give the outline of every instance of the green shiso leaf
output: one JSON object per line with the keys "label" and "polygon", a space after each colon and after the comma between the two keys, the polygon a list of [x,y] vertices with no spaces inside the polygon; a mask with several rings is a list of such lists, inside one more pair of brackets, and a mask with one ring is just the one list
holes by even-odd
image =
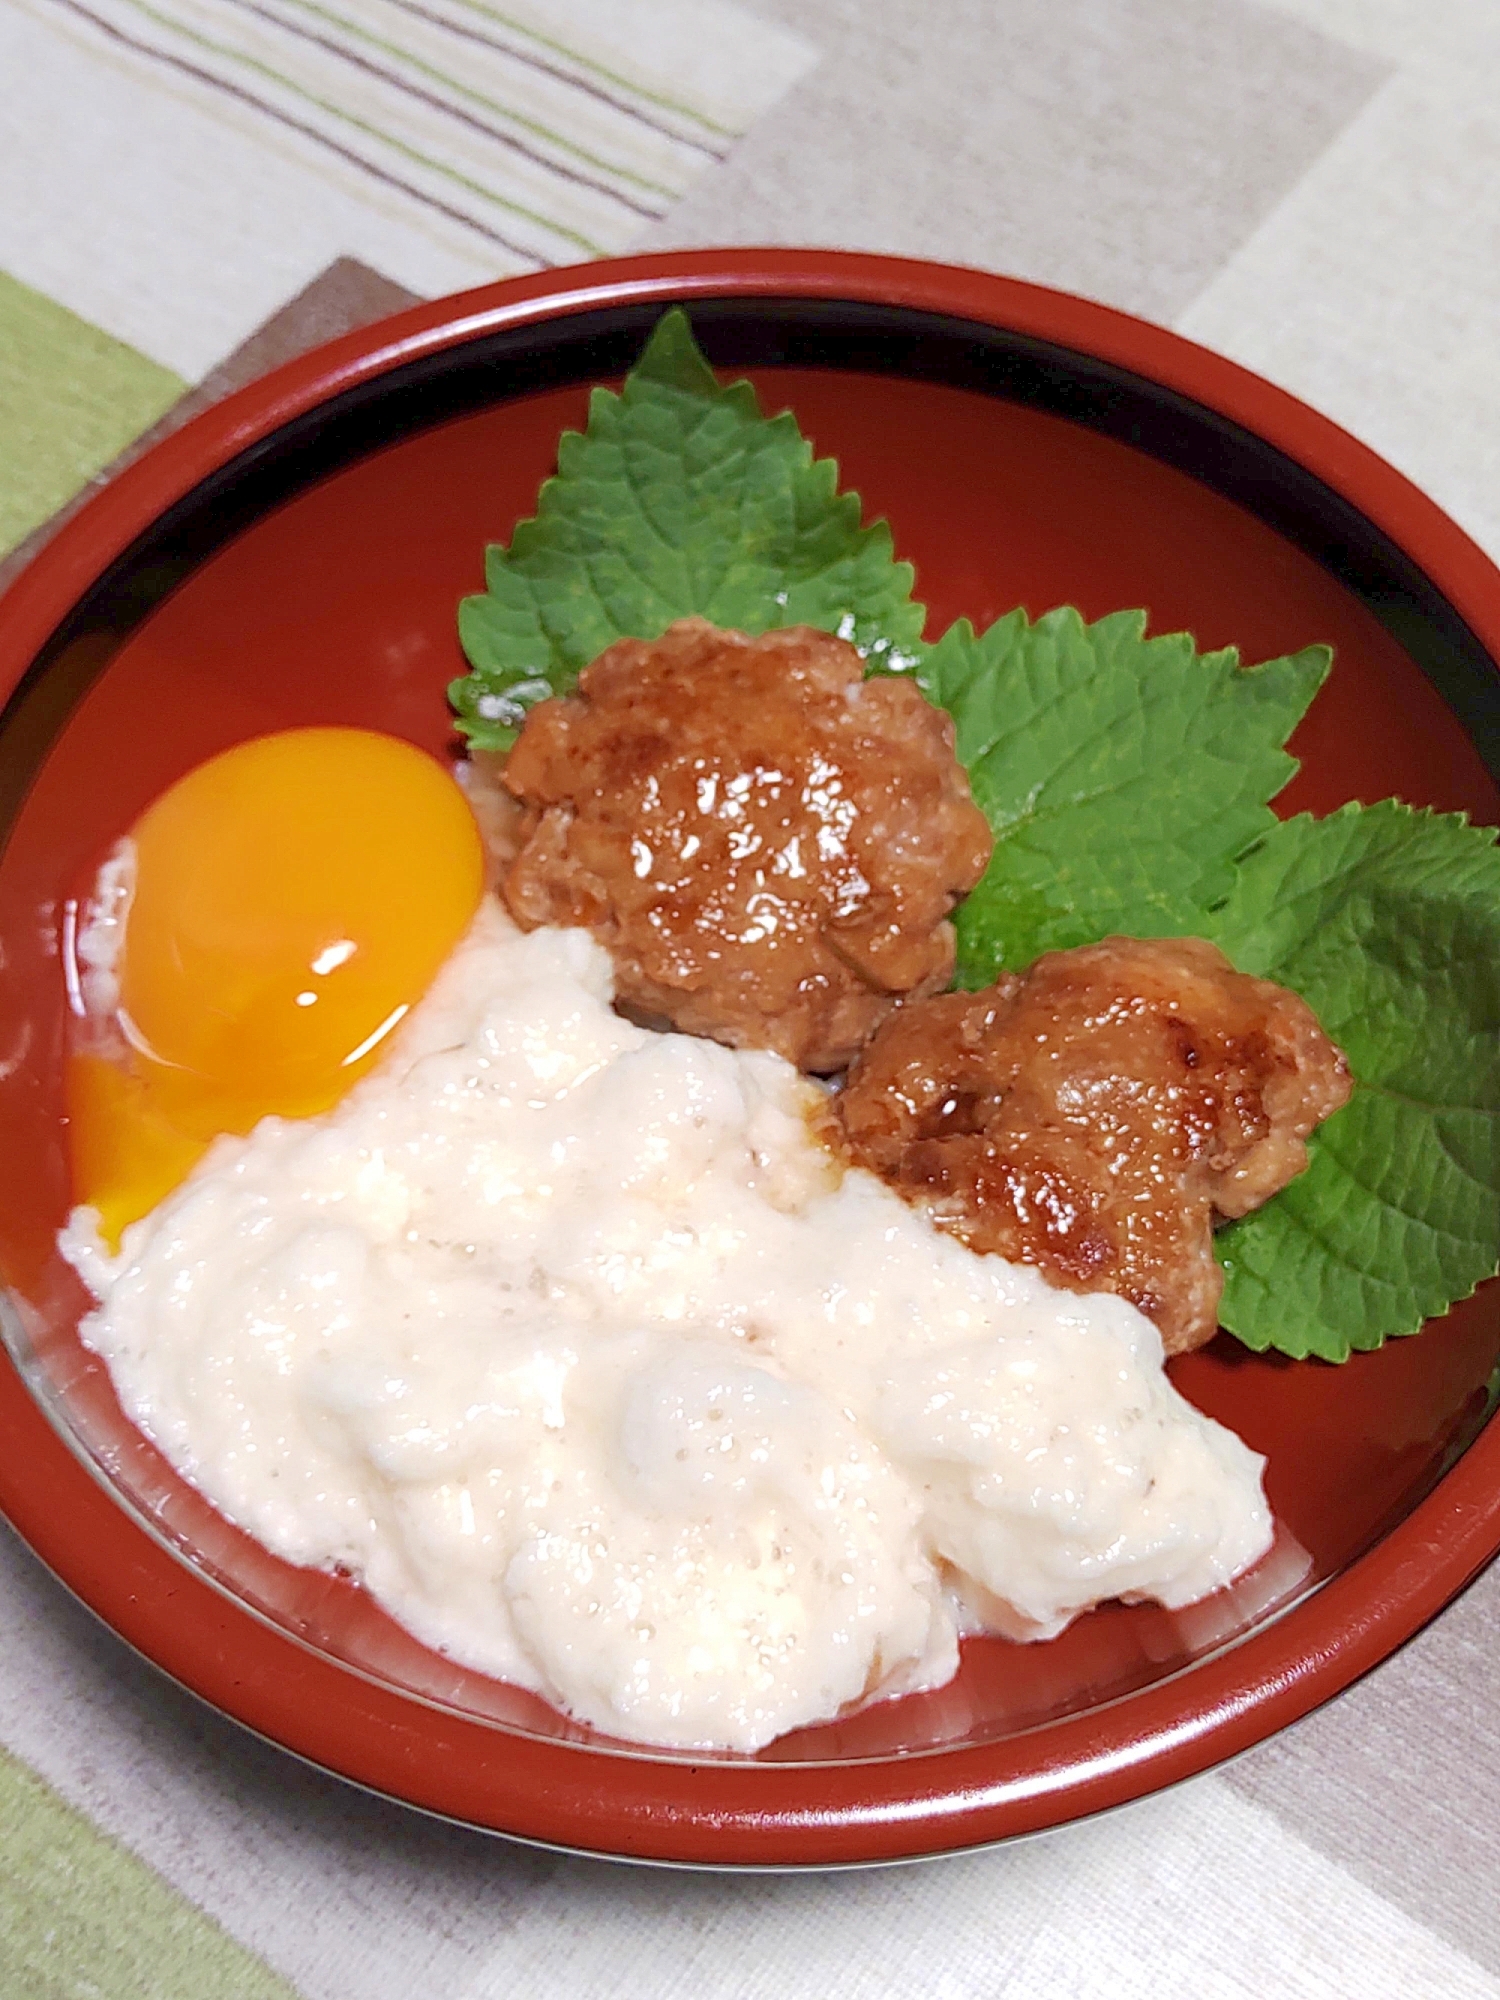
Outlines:
{"label": "green shiso leaf", "polygon": [[1227,1275],[1220,1320],[1250,1347],[1337,1360],[1418,1328],[1495,1273],[1500,1255],[1500,854],[1494,831],[1387,801],[1366,809],[1350,805],[1320,822],[1304,815],[1277,826],[1241,864],[1231,895],[1205,928],[1242,970],[1274,979],[1305,996],[1348,1057],[1358,1085],[1349,1104],[1313,1136],[1310,1167],[1267,1206],[1220,1232],[1216,1245]]}
{"label": "green shiso leaf", "polygon": [[886,524],[862,525],[859,496],[838,493],[836,464],[817,460],[790,413],[764,418],[748,383],[718,384],[676,308],[662,317],[619,395],[595,390],[585,433],[566,433],[534,517],[486,556],[486,591],[463,602],[458,629],[473,671],[450,688],[459,726],[476,748],[505,750],[532,703],[571,688],[580,669],[620,636],[651,638],[691,613],[753,633],[801,622],[851,636],[874,671],[909,671],[955,717],[958,752],[997,837],[992,866],[958,913],[958,983],[977,987],[1039,955],[1110,935],[1208,935],[1242,968],[1301,992],[1348,1055],[1358,1084],[1350,1104],[1312,1138],[1310,1168],[1263,1209],[1219,1232],[1216,1249],[1227,1274],[1221,1321],[1251,1348],[1338,1360],[1415,1329],[1468,1293],[1500,1264],[1500,853],[1493,831],[1393,803],[1278,824],[1269,804],[1297,767],[1283,746],[1327,674],[1329,650],[1318,646],[1245,670],[1232,649],[1200,655],[1186,634],[1147,637],[1144,611],[1119,611],[1089,626],[1069,607],[1031,621],[1018,609],[979,635],[964,621],[926,648],[910,566],[895,561]]}
{"label": "green shiso leaf", "polygon": [[543,485],[536,515],[517,526],[510,545],[487,550],[485,592],[462,601],[459,635],[472,672],[449,689],[459,727],[476,748],[507,749],[532,702],[571,689],[579,670],[620,637],[654,638],[676,619],[694,614],[751,633],[803,623],[849,636],[874,664],[906,660],[919,641],[926,613],[911,600],[913,569],[894,560],[888,524],[862,525],[859,496],[838,491],[836,462],[817,459],[790,412],[765,418],[748,382],[721,386],[697,348],[685,313],[674,307],[659,321],[621,393],[593,391],[586,431],[561,437],[557,475]]}
{"label": "green shiso leaf", "polygon": [[977,637],[966,620],[949,629],[917,670],[926,692],[955,716],[959,754],[997,838],[991,866],[958,913],[958,983],[976,988],[1048,951],[1095,941],[1104,935],[1169,936],[1202,932],[1204,911],[1230,893],[1236,858],[1277,822],[1267,804],[1298,768],[1282,746],[1325,678],[1331,654],[1320,646],[1243,670],[1233,649],[1199,655],[1187,634],[1146,637],[1144,611],[1121,611],[1088,625],[1067,606],[1032,622],[1018,609]]}

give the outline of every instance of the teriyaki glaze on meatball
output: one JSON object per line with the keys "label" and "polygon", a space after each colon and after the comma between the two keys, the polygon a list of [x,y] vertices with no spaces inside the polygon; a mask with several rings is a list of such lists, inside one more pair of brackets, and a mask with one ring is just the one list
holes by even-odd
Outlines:
{"label": "teriyaki glaze on meatball", "polygon": [[950,982],[956,950],[949,912],[985,871],[993,839],[955,754],[953,720],[902,678],[868,678],[855,647],[823,631],[794,627],[753,639],[694,618],[676,622],[657,641],[619,640],[581,674],[576,693],[534,707],[499,775],[521,814],[490,815],[503,829],[499,890],[518,924],[586,926],[613,956],[619,1004],[641,1016],[738,1047],[772,1049],[813,1073],[843,1069],[900,996],[935,994]]}

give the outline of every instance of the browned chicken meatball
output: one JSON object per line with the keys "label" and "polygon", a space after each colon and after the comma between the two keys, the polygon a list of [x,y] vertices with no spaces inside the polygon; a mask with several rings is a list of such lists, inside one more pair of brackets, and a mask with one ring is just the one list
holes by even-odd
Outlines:
{"label": "browned chicken meatball", "polygon": [[613,955],[619,1000],[631,1010],[738,1047],[771,1048],[812,1072],[842,1069],[900,995],[934,993],[949,982],[955,955],[949,911],[986,868],[992,837],[954,753],[953,722],[905,680],[865,679],[862,659],[849,643],[803,627],[750,639],[695,619],[677,622],[657,642],[618,641],[581,674],[577,694],[533,708],[503,770],[504,785],[524,809],[519,826],[505,827],[500,889],[518,923],[586,925]]}
{"label": "browned chicken meatball", "polygon": [[1213,1216],[1239,1216],[1258,1206],[1305,1167],[1307,1134],[1348,1099],[1352,1085],[1345,1061],[1300,997],[1268,981],[1239,974],[1213,945],[1195,938],[1145,941],[1114,937],[1090,947],[1046,954],[1022,977],[1007,975],[986,991],[949,994],[898,1008],[863,1052],[837,1102],[851,1153],[974,1248],[1037,1266],[1054,1282],[1076,1291],[1110,1291],[1127,1298],[1158,1323],[1168,1354],[1192,1349],[1213,1336],[1223,1280],[1212,1250]]}

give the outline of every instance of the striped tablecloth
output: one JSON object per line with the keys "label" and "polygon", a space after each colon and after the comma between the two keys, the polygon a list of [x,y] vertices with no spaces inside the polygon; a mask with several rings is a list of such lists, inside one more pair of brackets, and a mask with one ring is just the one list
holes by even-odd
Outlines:
{"label": "striped tablecloth", "polygon": [[[1383,452],[1500,556],[1500,5],[1492,0],[570,0],[0,0],[0,583],[24,561],[58,515],[141,437],[304,347],[421,296],[607,251],[734,242],[824,243],[938,257],[1059,284],[1170,324],[1285,384]],[[0,2000],[286,2000],[587,1996],[1022,1995],[1041,2000],[1218,2000],[1218,1996],[1500,2000],[1500,1706],[1491,1663],[1500,1634],[1500,1581],[1493,1572],[1379,1673],[1230,1768],[1106,1820],[1002,1851],[897,1872],[800,1879],[707,1879],[544,1856],[429,1823],[310,1773],[197,1707],[102,1630],[0,1529]]]}

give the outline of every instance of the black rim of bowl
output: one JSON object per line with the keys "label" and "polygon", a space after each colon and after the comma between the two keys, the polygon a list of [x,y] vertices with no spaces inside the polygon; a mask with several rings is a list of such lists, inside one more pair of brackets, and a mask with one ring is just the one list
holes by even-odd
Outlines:
{"label": "black rim of bowl", "polygon": [[[861,301],[770,297],[692,299],[693,330],[718,369],[788,366],[920,379],[1026,404],[1137,448],[1235,502],[1318,562],[1373,613],[1445,698],[1492,776],[1500,780],[1500,673],[1486,648],[1427,574],[1355,506],[1278,448],[1210,408],[1138,374],[1074,349],[997,327],[914,308]],[[6,835],[52,742],[83,695],[138,626],[206,560],[251,524],[302,490],[407,436],[529,394],[617,377],[631,365],[664,305],[656,300],[608,306],[490,332],[396,366],[291,419],[211,473],[140,533],[77,601],[38,653],[0,717],[0,835]]]}

